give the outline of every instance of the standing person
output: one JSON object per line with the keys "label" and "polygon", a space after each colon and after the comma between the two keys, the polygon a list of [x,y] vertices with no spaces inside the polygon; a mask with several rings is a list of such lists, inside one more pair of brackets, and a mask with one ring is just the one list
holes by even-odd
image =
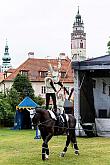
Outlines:
{"label": "standing person", "polygon": [[48,71],[48,74],[46,78],[45,79],[46,94],[46,109],[50,108],[49,107],[50,97],[52,98],[54,111],[57,111],[56,99],[56,95],[55,92],[57,92],[55,87],[54,86],[54,85],[51,73],[52,72]]}
{"label": "standing person", "polygon": [[59,114],[63,114],[64,112],[64,107],[65,93],[63,87],[57,95],[57,110]]}
{"label": "standing person", "polygon": [[50,60],[49,62],[48,65],[49,63],[49,68],[53,78],[54,84],[58,84],[61,88],[65,88],[64,89],[69,96],[69,93],[67,89],[65,89],[67,88],[63,86],[62,82],[60,82],[60,74],[61,64],[59,60],[58,66],[56,66],[52,67],[51,62],[50,64]]}

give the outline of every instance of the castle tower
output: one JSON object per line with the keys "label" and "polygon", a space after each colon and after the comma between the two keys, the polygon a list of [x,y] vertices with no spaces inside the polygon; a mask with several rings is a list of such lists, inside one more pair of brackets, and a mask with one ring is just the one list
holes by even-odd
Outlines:
{"label": "castle tower", "polygon": [[9,55],[8,48],[9,50],[7,43],[7,39],[6,41],[5,52],[3,57],[2,58],[2,63],[1,72],[5,72],[6,71],[10,68],[12,67],[10,62],[11,60],[10,56]]}
{"label": "castle tower", "polygon": [[73,25],[73,32],[71,34],[71,52],[72,60],[75,61],[82,61],[86,59],[86,33],[84,33],[84,24],[81,18],[81,15],[79,13],[79,8],[78,6],[78,11],[76,17],[75,16],[75,21]]}

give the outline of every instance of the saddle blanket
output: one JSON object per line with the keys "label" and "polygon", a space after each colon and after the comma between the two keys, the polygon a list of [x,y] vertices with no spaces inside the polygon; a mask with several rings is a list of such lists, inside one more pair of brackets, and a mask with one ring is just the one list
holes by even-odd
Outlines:
{"label": "saddle blanket", "polygon": [[[65,121],[63,115],[61,114],[60,116],[64,124]],[[67,123],[69,119],[68,114],[65,114],[66,119]]]}
{"label": "saddle blanket", "polygon": [[67,114],[65,114],[66,116],[67,123],[69,119],[69,118]]}
{"label": "saddle blanket", "polygon": [[55,115],[52,110],[48,110],[48,112],[49,112],[52,119],[57,120],[57,119]]}

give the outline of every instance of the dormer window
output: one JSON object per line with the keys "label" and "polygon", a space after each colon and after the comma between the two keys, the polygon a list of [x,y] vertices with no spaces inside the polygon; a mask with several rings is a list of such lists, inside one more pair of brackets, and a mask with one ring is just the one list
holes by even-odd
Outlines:
{"label": "dormer window", "polygon": [[39,74],[41,78],[45,78],[47,75],[47,71],[40,71]]}
{"label": "dormer window", "polygon": [[28,70],[21,70],[20,73],[22,75],[24,75],[28,77]]}

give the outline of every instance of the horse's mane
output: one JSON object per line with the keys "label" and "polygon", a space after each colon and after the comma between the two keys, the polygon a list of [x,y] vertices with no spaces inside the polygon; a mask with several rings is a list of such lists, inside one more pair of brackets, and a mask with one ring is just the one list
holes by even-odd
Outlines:
{"label": "horse's mane", "polygon": [[36,113],[41,114],[39,115],[46,116],[44,115],[49,113],[48,112],[46,109],[40,108],[35,108]]}
{"label": "horse's mane", "polygon": [[41,113],[45,111],[45,109],[39,108],[35,108],[36,113]]}

